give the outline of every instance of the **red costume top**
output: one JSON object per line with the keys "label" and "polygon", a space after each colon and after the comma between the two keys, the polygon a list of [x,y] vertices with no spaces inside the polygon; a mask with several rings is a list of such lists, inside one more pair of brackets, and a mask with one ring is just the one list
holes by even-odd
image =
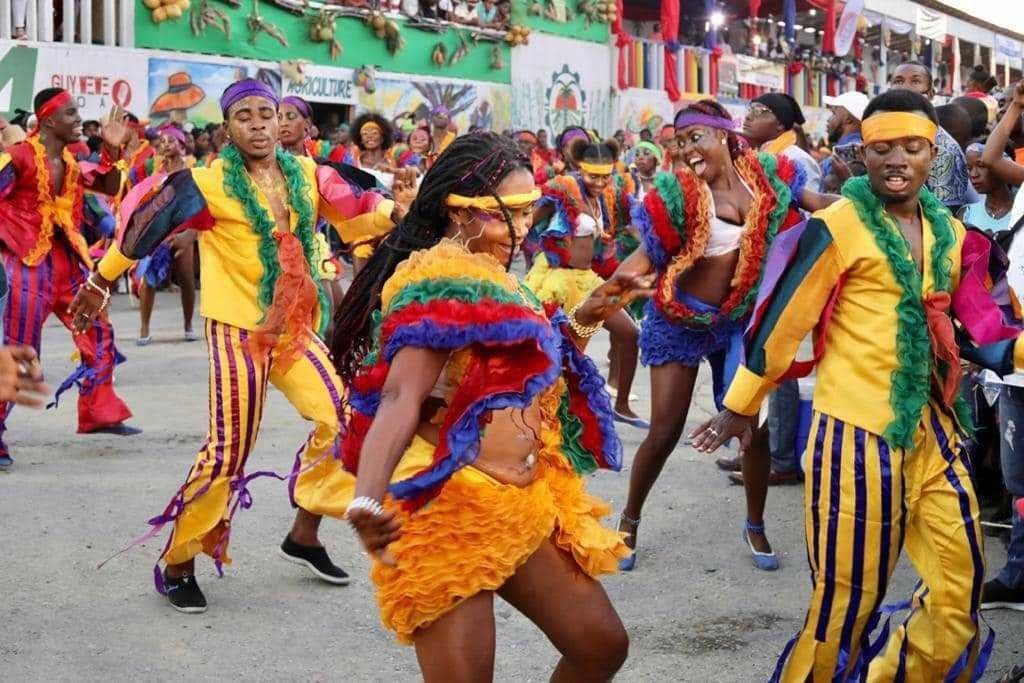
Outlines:
{"label": "red costume top", "polygon": [[82,233],[84,188],[78,163],[66,147],[62,153],[66,171],[63,188],[54,188],[44,148],[35,135],[26,140],[7,148],[0,156],[0,237],[6,250],[16,254],[27,266],[36,266],[44,260],[51,250],[55,235],[63,233],[74,252],[88,268],[92,266],[87,243]]}

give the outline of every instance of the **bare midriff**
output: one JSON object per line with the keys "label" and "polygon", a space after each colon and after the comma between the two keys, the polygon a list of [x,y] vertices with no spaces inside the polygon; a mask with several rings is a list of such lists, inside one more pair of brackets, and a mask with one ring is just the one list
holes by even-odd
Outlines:
{"label": "bare midriff", "polygon": [[[480,443],[480,452],[472,466],[502,483],[520,487],[528,486],[535,479],[537,451],[540,444],[541,418],[539,405],[535,402],[525,408],[509,408],[492,411],[486,420]],[[442,405],[429,420],[421,422],[417,434],[436,446],[438,441],[439,427],[444,419],[445,409]]]}
{"label": "bare midriff", "polygon": [[677,287],[682,291],[710,305],[719,306],[725,301],[731,290],[731,284],[739,258],[739,250],[717,256],[698,259],[688,270],[680,275],[677,280]]}

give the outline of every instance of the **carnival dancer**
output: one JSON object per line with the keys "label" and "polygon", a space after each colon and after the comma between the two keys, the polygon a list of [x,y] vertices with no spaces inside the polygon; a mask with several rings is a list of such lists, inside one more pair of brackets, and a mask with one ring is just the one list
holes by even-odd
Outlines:
{"label": "carnival dancer", "polygon": [[[635,549],[643,504],[683,431],[690,406],[695,379],[702,359],[711,364],[715,400],[718,405],[738,362],[742,332],[758,288],[769,247],[779,232],[799,222],[798,205],[824,206],[830,199],[805,188],[805,175],[787,157],[755,153],[741,146],[732,118],[721,105],[706,99],[679,111],[675,120],[679,153],[687,165],[673,174],[661,173],[633,217],[642,235],[642,245],[620,266],[628,272],[655,272],[658,276],[655,295],[648,303],[640,328],[641,362],[651,367],[651,429],[634,457],[627,500],[619,529],[628,533],[627,543]],[[764,431],[742,464],[747,505],[743,537],[757,568],[775,570],[779,562],[766,537],[763,518],[769,462],[766,451],[761,451],[767,436]],[[632,570],[636,560],[635,552],[622,566]]]}
{"label": "carnival dancer", "polygon": [[352,417],[343,447],[346,466],[359,472],[347,516],[371,554],[382,621],[404,643],[414,643],[425,681],[491,680],[495,650],[494,595],[499,595],[537,624],[563,655],[551,680],[609,680],[627,657],[628,637],[596,576],[613,570],[626,551],[619,535],[598,523],[610,508],[586,493],[581,475],[601,467],[619,468],[621,455],[601,377],[579,348],[607,318],[635,296],[649,293],[640,279],[621,275],[583,299],[567,313],[552,310],[550,321],[540,303],[508,270],[528,227],[537,192],[528,159],[521,156],[512,140],[486,131],[458,137],[428,172],[406,218],[386,240],[351,287],[339,311],[332,351],[340,375],[352,388]]}
{"label": "carnival dancer", "polygon": [[[79,385],[78,432],[132,435],[141,431],[124,423],[132,413],[113,389],[112,374],[120,358],[115,345],[113,328],[105,317],[88,324],[74,319],[67,309],[77,287],[96,288],[87,275],[93,264],[85,237],[81,233],[85,213],[83,172],[66,146],[80,138],[81,118],[70,94],[65,90],[53,88],[40,91],[33,100],[37,123],[28,139],[7,148],[0,156],[0,247],[10,284],[10,297],[4,315],[4,344],[32,346],[39,353],[43,325],[52,313],[67,327],[81,332],[72,336],[82,362],[58,389],[57,396],[75,384]],[[114,106],[103,129],[103,160],[93,175],[93,189],[111,194],[116,193],[121,175],[115,164],[127,131],[124,111]],[[0,456],[11,456],[2,439],[12,405],[0,402]]]}
{"label": "carnival dancer", "polygon": [[[932,104],[919,93],[893,89],[874,98],[865,109],[862,128],[867,175],[849,179],[843,189],[844,199],[815,214],[802,229],[782,238],[767,273],[745,341],[745,359],[724,399],[725,410],[694,432],[695,448],[709,452],[731,436],[748,441],[751,422],[768,392],[788,373],[800,342],[816,326],[817,375],[812,426],[805,455],[806,538],[814,592],[804,626],[784,649],[772,680],[866,680],[976,681],[981,677],[994,637],[981,637],[978,612],[984,569],[980,516],[965,454],[960,448],[962,429],[969,428],[969,412],[960,395],[961,356],[1006,376],[1024,365],[1024,351],[1017,329],[1001,324],[1000,311],[987,290],[990,240],[963,227],[924,185],[936,155],[937,118]],[[892,572],[904,547],[921,578],[909,615],[886,642],[888,625],[874,644],[868,641]]]}
{"label": "carnival dancer", "polygon": [[[578,171],[549,181],[543,188],[543,196],[534,215],[533,238],[540,247],[525,281],[544,303],[571,308],[584,299],[613,273],[618,265],[612,233],[615,215],[628,217],[628,207],[616,200],[623,194],[607,191],[611,185],[613,164],[618,155],[617,143],[613,140],[597,144],[578,138],[568,147],[568,153]],[[607,319],[605,326],[611,336],[610,358],[614,361],[609,383],[616,391],[615,419],[642,429],[650,426],[630,408],[629,398],[637,363],[638,328],[625,310]]]}
{"label": "carnival dancer", "polygon": [[[184,327],[184,341],[189,342],[199,340],[199,336],[192,327],[195,299],[195,247],[196,235],[193,230],[185,230],[169,238],[152,253],[141,259],[133,271],[133,280],[136,284],[140,307],[140,330],[136,344],[141,347],[151,344],[150,324],[157,289],[169,282],[172,276],[180,288]],[[193,166],[188,157],[184,132],[172,123],[161,127],[158,132],[156,164],[146,175],[157,173],[167,175]]]}
{"label": "carnival dancer", "polygon": [[348,478],[335,456],[344,391],[316,334],[325,321],[326,295],[313,279],[315,222],[321,214],[349,241],[392,228],[393,203],[370,191],[357,196],[335,171],[278,149],[278,97],[269,86],[251,78],[229,85],[220,99],[231,140],[211,167],[180,171],[164,178],[155,177],[131,191],[120,209],[118,238],[99,265],[91,289],[80,289],[71,312],[85,321],[95,316],[105,302],[101,296],[128,267],[177,231],[196,229],[202,264],[201,306],[210,350],[210,433],[187,478],[161,516],[151,521],[154,534],[171,521],[175,527],[161,556],[167,568],[155,571],[157,587],[180,612],[203,612],[207,603],[195,580],[194,557],[205,551],[219,566],[229,563],[228,546],[231,519],[237,508],[251,505],[247,482],[266,473],[245,474],[246,460],[256,440],[268,383],[273,383],[314,427],[298,454],[288,488],[297,509],[294,525],[281,546],[281,554],[329,583],[345,585],[348,575],[332,563],[317,534],[322,515],[341,516],[344,510],[336,494]]}

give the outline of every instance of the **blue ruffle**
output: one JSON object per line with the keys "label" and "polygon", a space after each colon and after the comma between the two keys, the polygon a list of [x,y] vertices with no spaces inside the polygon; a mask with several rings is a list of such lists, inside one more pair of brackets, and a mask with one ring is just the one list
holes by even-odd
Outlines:
{"label": "blue ruffle", "polygon": [[145,281],[149,287],[155,289],[169,282],[173,261],[173,255],[170,247],[167,243],[163,243],[150,255],[145,257],[139,261],[136,272],[138,278]]}
{"label": "blue ruffle", "polygon": [[632,222],[638,229],[644,248],[656,270],[663,271],[668,267],[669,257],[660,240],[655,234],[651,219],[642,202],[637,201],[632,204],[630,213]]}

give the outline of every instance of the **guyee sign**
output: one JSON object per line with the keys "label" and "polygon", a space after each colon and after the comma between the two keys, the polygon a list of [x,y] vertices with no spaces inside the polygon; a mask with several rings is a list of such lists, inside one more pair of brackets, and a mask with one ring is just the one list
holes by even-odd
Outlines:
{"label": "guyee sign", "polygon": [[305,69],[305,82],[301,84],[286,80],[282,87],[283,94],[298,96],[311,102],[337,104],[354,105],[358,103],[358,89],[353,80],[353,69],[307,65]]}

